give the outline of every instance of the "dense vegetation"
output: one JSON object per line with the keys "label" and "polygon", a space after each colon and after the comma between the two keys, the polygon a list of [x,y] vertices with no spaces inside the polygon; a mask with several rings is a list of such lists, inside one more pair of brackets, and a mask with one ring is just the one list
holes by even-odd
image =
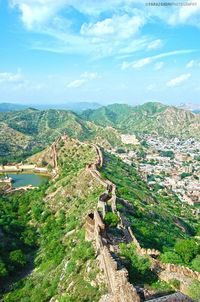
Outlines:
{"label": "dense vegetation", "polygon": [[[86,214],[95,206],[99,195],[103,192],[103,189],[84,168],[90,162],[94,161],[95,153],[93,149],[69,140],[68,142],[60,144],[59,157],[60,177],[46,186],[36,190],[17,195],[2,198],[1,209],[3,216],[3,222],[1,219],[1,226],[3,233],[1,250],[4,255],[1,264],[1,281],[17,281],[10,287],[9,292],[3,296],[2,301],[8,302],[19,301],[25,302],[48,301],[53,297],[61,301],[98,301],[101,295],[104,291],[104,286],[96,281],[96,275],[99,273],[93,248],[91,244],[85,241],[84,229],[83,226]],[[11,233],[14,230],[15,239]],[[13,279],[8,275],[12,274]],[[32,272],[30,268],[35,268]],[[28,274],[26,278],[21,278]]]}
{"label": "dense vegetation", "polygon": [[30,263],[33,255],[33,253],[37,246],[37,231],[35,227],[29,225],[30,217],[29,212],[32,198],[32,194],[29,193],[23,194],[18,193],[18,194],[2,196],[0,199],[0,230],[1,234],[0,253],[0,278],[8,277],[12,276],[15,272],[20,272],[22,268],[26,267],[27,264]]}

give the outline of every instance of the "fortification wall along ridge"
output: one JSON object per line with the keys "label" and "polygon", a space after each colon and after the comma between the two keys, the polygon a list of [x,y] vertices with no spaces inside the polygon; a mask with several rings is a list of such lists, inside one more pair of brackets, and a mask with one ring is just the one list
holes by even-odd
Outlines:
{"label": "fortification wall along ridge", "polygon": [[[132,284],[129,283],[128,278],[128,272],[124,267],[120,267],[119,263],[116,258],[113,258],[112,251],[115,249],[109,245],[106,238],[106,228],[103,220],[106,210],[105,202],[102,202],[99,197],[97,208],[94,213],[90,213],[86,219],[85,225],[86,233],[86,240],[93,240],[100,264],[100,268],[104,271],[105,281],[108,287],[109,294],[101,298],[100,302],[139,302],[140,298]],[[153,265],[156,266],[160,270],[170,270],[168,271],[178,270],[182,274],[190,275],[191,278],[199,279],[199,274],[186,268],[176,266],[171,264],[167,265],[163,265],[158,260],[154,259],[159,256],[160,252],[154,249],[146,249],[142,248],[133,233],[129,225],[117,210],[116,201],[117,201],[116,190],[116,186],[111,182],[102,178],[98,170],[98,167],[102,167],[103,163],[103,156],[99,147],[93,144],[92,147],[96,149],[97,158],[95,163],[89,165],[87,168],[96,179],[107,188],[107,193],[111,193],[110,202],[112,211],[118,215],[120,222],[118,226],[124,230],[124,234],[128,242],[133,242],[135,245],[138,253],[144,255],[148,255],[151,257]],[[170,302],[190,302],[194,301],[182,293],[178,292],[174,294],[148,301],[155,302],[159,302],[163,301]],[[98,207],[100,207],[102,214],[98,212]],[[123,201],[126,203],[129,201]]]}

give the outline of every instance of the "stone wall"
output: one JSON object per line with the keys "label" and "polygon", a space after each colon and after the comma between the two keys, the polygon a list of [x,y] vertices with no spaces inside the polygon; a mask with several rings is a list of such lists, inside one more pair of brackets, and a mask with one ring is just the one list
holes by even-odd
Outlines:
{"label": "stone wall", "polygon": [[149,302],[194,302],[194,300],[193,300],[187,296],[180,292],[176,292],[176,293],[162,297],[155,299],[149,300]]}
{"label": "stone wall", "polygon": [[86,233],[86,240],[93,240],[94,242],[100,265],[100,268],[104,271],[105,279],[106,285],[107,283],[108,290],[110,294],[107,300],[109,302],[140,302],[140,299],[137,293],[135,288],[129,283],[128,278],[128,271],[124,268],[119,268],[116,260],[112,256],[107,246],[107,242],[103,235],[104,234],[105,226],[101,217],[99,213],[95,210],[94,214],[89,214],[86,219],[85,225]]}
{"label": "stone wall", "polygon": [[170,273],[174,273],[188,277],[196,280],[200,281],[200,273],[194,271],[186,267],[173,264],[168,263],[166,264],[160,263],[160,267],[164,270]]}
{"label": "stone wall", "polygon": [[[112,249],[108,244],[106,238],[106,229],[103,221],[106,211],[106,202],[99,199],[97,209],[100,208],[102,213],[100,213],[96,210],[88,215],[85,223],[86,235],[86,239],[94,242],[95,248],[99,259],[100,267],[104,272],[105,277],[105,281],[108,287],[109,294],[101,298],[100,302],[140,302],[140,298],[135,288],[130,283],[128,280],[128,272],[124,267],[120,266],[117,260],[112,255]],[[184,267],[178,266],[171,264],[162,264],[156,259],[160,254],[160,252],[154,249],[145,249],[141,247],[137,239],[134,235],[127,220],[117,210],[116,186],[108,180],[102,179],[97,167],[103,165],[103,156],[99,147],[92,145],[95,149],[97,154],[97,158],[95,163],[89,165],[87,168],[90,172],[107,190],[106,194],[112,193],[109,202],[111,205],[112,211],[118,215],[120,221],[118,225],[119,228],[123,229],[124,234],[127,239],[127,242],[133,242],[135,245],[138,253],[142,255],[149,255],[152,262],[152,267],[157,267],[158,272],[162,271],[177,272],[183,275],[187,275],[194,279],[200,280],[200,274]],[[148,301],[155,302],[192,302],[193,300],[181,293],[179,292],[174,294]],[[123,202],[127,204],[129,202],[121,200]]]}
{"label": "stone wall", "polygon": [[[163,263],[160,262],[160,261],[152,259],[154,264],[157,268],[159,270],[163,270],[167,272],[169,272],[169,274],[174,273],[178,274],[176,275],[181,275],[186,277],[200,281],[200,273],[194,271],[186,267],[168,263],[167,264]],[[147,249],[141,248],[141,247],[138,241],[134,235],[130,227],[128,227],[128,230],[133,242],[135,245],[137,249],[138,253],[139,253],[142,255],[148,255],[154,258],[157,258],[160,254],[161,253],[157,250],[153,249]]]}
{"label": "stone wall", "polygon": [[130,227],[128,227],[128,230],[133,242],[135,245],[138,253],[142,255],[148,255],[155,258],[159,256],[160,254],[161,253],[157,250],[153,249],[145,249],[141,247],[138,241],[134,235]]}
{"label": "stone wall", "polygon": [[140,302],[140,299],[137,293],[135,288],[129,283],[128,278],[128,272],[125,268],[119,269],[118,270],[118,265],[116,260],[113,259],[107,247],[105,246],[104,246],[99,256],[100,264],[101,267],[104,271],[109,291],[111,294],[110,298],[110,302]]}

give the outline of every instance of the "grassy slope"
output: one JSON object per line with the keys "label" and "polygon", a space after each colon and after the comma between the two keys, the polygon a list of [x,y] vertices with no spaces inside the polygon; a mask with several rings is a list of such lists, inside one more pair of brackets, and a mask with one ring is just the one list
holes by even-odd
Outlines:
{"label": "grassy slope", "polygon": [[38,151],[38,148],[43,148],[50,144],[62,134],[65,133],[71,137],[77,138],[81,140],[93,140],[94,142],[98,142],[105,146],[116,145],[120,146],[122,144],[119,135],[116,130],[98,126],[83,120],[75,114],[71,112],[63,110],[51,110],[41,111],[33,109],[27,109],[22,111],[5,113],[0,113],[0,123],[4,121],[4,126],[1,130],[0,135],[0,144],[6,136],[6,144],[4,144],[2,151],[2,156],[8,157],[24,155],[24,159],[28,153]]}
{"label": "grassy slope", "polygon": [[172,247],[178,238],[186,238],[192,235],[194,235],[199,225],[197,218],[192,213],[191,207],[185,204],[181,204],[174,196],[169,196],[150,191],[145,183],[138,175],[134,167],[132,167],[124,163],[119,159],[105,152],[106,160],[101,173],[117,185],[118,196],[130,201],[133,206],[133,211],[129,211],[126,207],[119,205],[119,209],[131,223],[132,228],[141,245],[147,248],[155,248],[162,251],[166,248]]}
{"label": "grassy slope", "polygon": [[[11,153],[18,153],[23,152],[23,149],[29,146],[31,139],[32,138],[27,135],[22,133],[11,128],[6,124],[2,122],[2,124],[0,121],[0,156]],[[17,140],[17,145],[16,143]]]}
{"label": "grassy slope", "polygon": [[[28,213],[29,219],[39,234],[38,244],[39,248],[35,260],[35,268],[31,275],[14,286],[14,289],[9,294],[5,295],[3,301],[20,301],[22,302],[49,301],[53,296],[59,301],[98,301],[103,291],[103,287],[99,285],[96,279],[98,272],[94,251],[90,243],[85,242],[84,237],[84,230],[83,226],[87,213],[91,211],[96,205],[99,194],[103,192],[103,188],[98,184],[84,168],[88,163],[93,161],[95,156],[93,149],[79,144],[69,140],[66,144],[61,143],[59,151],[59,166],[61,171],[61,175],[56,181],[51,183],[49,187],[42,191],[33,191],[25,193],[32,195]],[[73,234],[68,233],[73,230]]]}

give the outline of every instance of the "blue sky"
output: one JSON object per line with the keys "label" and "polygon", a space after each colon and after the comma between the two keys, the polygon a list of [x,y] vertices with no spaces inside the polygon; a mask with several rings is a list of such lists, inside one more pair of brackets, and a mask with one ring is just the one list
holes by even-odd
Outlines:
{"label": "blue sky", "polygon": [[[58,103],[82,101],[93,101],[103,103],[123,102],[133,104],[137,104],[149,101],[159,101],[170,104],[191,103],[200,104],[200,1],[182,0],[182,4],[188,2],[198,5],[184,6],[156,7],[144,5],[152,1],[139,0],[26,0],[0,0],[0,84],[1,102],[32,103]],[[177,0],[169,0],[166,2],[181,2]],[[166,0],[160,0],[163,4]],[[160,2],[155,0],[151,2]]]}

